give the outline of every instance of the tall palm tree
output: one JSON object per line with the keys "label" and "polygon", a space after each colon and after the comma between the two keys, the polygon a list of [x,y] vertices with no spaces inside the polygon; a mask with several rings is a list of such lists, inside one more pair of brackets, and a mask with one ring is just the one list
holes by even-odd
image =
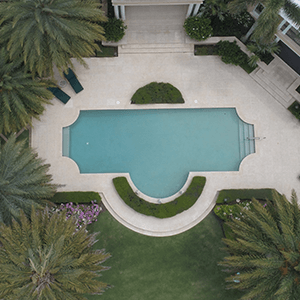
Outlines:
{"label": "tall palm tree", "polygon": [[103,34],[105,30],[96,22],[101,22],[107,20],[100,8],[99,0],[15,0],[7,2],[0,2],[0,43],[5,44],[10,54],[13,59],[21,55],[25,64],[31,72],[39,74],[39,76],[47,76],[53,73],[53,65],[56,65],[61,73],[67,69],[69,65],[73,66],[70,58],[75,58],[81,63],[86,65],[83,57],[94,55],[95,50],[100,50],[95,41],[104,40]]}
{"label": "tall palm tree", "polygon": [[284,196],[275,193],[272,201],[267,201],[266,209],[257,200],[253,199],[253,209],[241,211],[244,216],[239,220],[235,220],[229,223],[235,235],[234,240],[224,239],[228,250],[231,256],[225,257],[221,265],[227,267],[228,271],[234,274],[227,279],[230,284],[228,287],[248,291],[241,299],[263,299],[278,300],[282,299],[289,300],[300,299],[300,211],[295,193],[293,191],[290,203]]}
{"label": "tall palm tree", "polygon": [[32,77],[29,73],[25,73],[24,66],[21,59],[17,59],[13,61],[10,60],[8,53],[4,48],[0,48],[0,133],[4,133],[17,132],[28,124],[31,125],[31,118],[33,117],[37,119],[39,115],[43,113],[44,109],[44,104],[50,104],[49,100],[53,98],[52,93],[45,88],[51,84],[49,81],[34,79]]}
{"label": "tall palm tree", "polygon": [[262,2],[264,8],[257,21],[253,33],[253,39],[261,39],[265,42],[269,42],[274,40],[274,36],[276,32],[281,19],[279,15],[281,8],[291,20],[300,26],[300,7],[291,0],[277,0],[279,1],[271,0],[263,0],[259,1],[255,0],[234,0],[228,4],[228,8],[231,13],[237,14],[248,8],[248,6],[252,6]]}
{"label": "tall palm tree", "polygon": [[31,215],[31,222],[27,219],[24,213],[21,213],[20,220],[20,224],[14,220],[12,226],[0,225],[0,241],[3,245],[0,248],[0,298],[14,300],[85,300],[84,294],[98,294],[102,293],[107,285],[97,280],[101,271],[108,269],[100,264],[111,256],[103,250],[91,250],[92,245],[96,243],[96,234],[89,234],[84,227],[76,232],[76,225],[73,218],[66,219],[65,214],[54,213],[51,217],[46,210],[37,212],[33,207]]}
{"label": "tall palm tree", "polygon": [[32,205],[42,208],[48,202],[45,200],[51,198],[54,194],[56,190],[56,186],[50,183],[51,181],[51,175],[47,174],[49,168],[49,164],[43,164],[43,160],[37,158],[37,154],[33,152],[31,148],[24,148],[25,141],[20,142],[16,142],[16,138],[13,134],[4,145],[0,149],[0,223],[11,224],[13,218],[18,219],[21,208],[29,217],[30,215]]}

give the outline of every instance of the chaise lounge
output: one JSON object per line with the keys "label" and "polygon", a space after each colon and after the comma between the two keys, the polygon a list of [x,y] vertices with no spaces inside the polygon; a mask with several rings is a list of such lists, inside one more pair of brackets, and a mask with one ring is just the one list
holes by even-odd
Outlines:
{"label": "chaise lounge", "polygon": [[48,87],[47,89],[52,92],[53,95],[58,99],[65,104],[67,103],[70,98],[70,96],[68,95],[59,88],[57,87]]}
{"label": "chaise lounge", "polygon": [[83,88],[79,81],[78,80],[74,72],[69,68],[67,72],[69,73],[63,73],[65,77],[69,82],[76,93],[78,93],[83,90]]}

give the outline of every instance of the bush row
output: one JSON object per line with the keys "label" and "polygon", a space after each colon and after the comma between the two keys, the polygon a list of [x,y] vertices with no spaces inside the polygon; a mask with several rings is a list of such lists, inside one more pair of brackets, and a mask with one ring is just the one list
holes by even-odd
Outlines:
{"label": "bush row", "polygon": [[95,200],[99,203],[101,202],[101,198],[99,194],[96,192],[92,192],[88,191],[86,192],[76,191],[73,191],[69,192],[58,192],[49,200],[54,203],[67,203],[72,202],[78,204],[89,203],[94,200]]}
{"label": "bush row", "polygon": [[142,214],[149,216],[153,216],[159,218],[165,218],[172,217],[190,208],[197,200],[200,196],[206,182],[206,177],[195,176],[186,191],[180,196],[174,200],[168,203],[160,204],[151,203],[137,196],[132,189],[125,177],[119,177],[112,179],[116,190],[125,203],[130,207],[136,211]]}

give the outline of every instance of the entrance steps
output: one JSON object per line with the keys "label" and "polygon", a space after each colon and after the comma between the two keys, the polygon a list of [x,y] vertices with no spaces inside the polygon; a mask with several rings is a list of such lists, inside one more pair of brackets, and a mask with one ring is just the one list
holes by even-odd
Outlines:
{"label": "entrance steps", "polygon": [[270,94],[280,103],[286,108],[290,106],[291,103],[295,100],[292,96],[286,89],[282,88],[274,83],[271,79],[267,78],[271,75],[259,67],[251,73],[250,76],[260,85]]}
{"label": "entrance steps", "polygon": [[245,157],[250,154],[255,153],[254,126],[251,124],[246,123],[241,120],[239,120],[239,133],[240,151],[240,158],[241,160]]}
{"label": "entrance steps", "polygon": [[125,44],[121,46],[119,46],[118,53],[121,54],[139,54],[158,53],[193,53],[194,51],[194,45],[192,44],[177,43],[153,44],[143,43],[145,44]]}

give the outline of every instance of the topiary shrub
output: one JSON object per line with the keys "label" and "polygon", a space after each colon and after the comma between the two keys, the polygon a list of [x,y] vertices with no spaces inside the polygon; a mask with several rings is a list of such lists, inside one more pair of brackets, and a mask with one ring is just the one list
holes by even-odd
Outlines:
{"label": "topiary shrub", "polygon": [[174,200],[170,202],[162,204],[157,204],[146,201],[135,194],[125,177],[119,177],[112,179],[116,190],[125,203],[130,207],[136,211],[142,214],[159,218],[165,218],[172,217],[190,208],[197,200],[200,196],[206,182],[206,177],[195,176],[186,191],[180,196]]}
{"label": "topiary shrub", "polygon": [[193,16],[195,17],[190,17],[186,19],[183,26],[188,36],[191,38],[199,41],[204,40],[211,36],[213,33],[213,28],[210,26],[211,20],[203,17]]}
{"label": "topiary shrub", "polygon": [[217,52],[219,56],[221,56],[222,61],[227,64],[239,65],[244,64],[248,64],[248,58],[247,54],[243,52],[237,44],[236,41],[232,42],[226,41],[220,41],[216,44],[217,46]]}
{"label": "topiary shrub", "polygon": [[123,20],[114,18],[109,18],[107,22],[101,24],[105,31],[105,36],[107,41],[117,42],[121,40],[124,36],[125,35],[125,31],[127,28],[127,26],[125,26]]}
{"label": "topiary shrub", "polygon": [[300,103],[298,101],[294,101],[288,108],[288,109],[296,118],[300,120]]}
{"label": "topiary shrub", "polygon": [[162,103],[184,103],[184,100],[179,90],[170,84],[168,83],[161,83],[153,82],[137,90],[133,96],[132,95],[131,102],[133,104],[141,104]]}

